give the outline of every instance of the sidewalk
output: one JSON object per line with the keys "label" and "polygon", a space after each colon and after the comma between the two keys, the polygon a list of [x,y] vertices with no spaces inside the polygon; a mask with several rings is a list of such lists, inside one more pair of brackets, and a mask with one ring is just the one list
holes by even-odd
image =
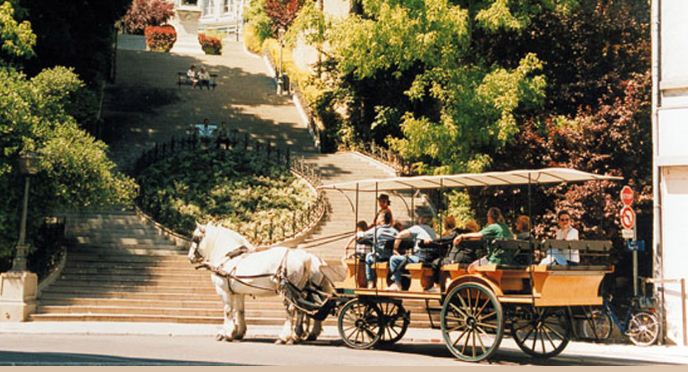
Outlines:
{"label": "sidewalk", "polygon": [[[191,336],[214,337],[218,329],[217,325],[163,323],[127,323],[105,322],[27,322],[25,323],[0,323],[0,334],[42,334],[103,335],[138,336],[142,335],[159,336]],[[679,346],[662,346],[638,347],[633,345],[599,344],[580,342],[570,342],[561,357],[574,358],[604,358],[612,355],[618,358],[660,364],[688,364],[688,348]],[[401,343],[438,344],[443,344],[441,331],[432,329],[419,329],[409,328]],[[248,328],[246,340],[275,338],[282,327],[276,326],[252,326]],[[340,340],[336,327],[329,326],[324,328],[320,340]],[[520,352],[514,341],[509,337],[504,337],[499,349]]]}

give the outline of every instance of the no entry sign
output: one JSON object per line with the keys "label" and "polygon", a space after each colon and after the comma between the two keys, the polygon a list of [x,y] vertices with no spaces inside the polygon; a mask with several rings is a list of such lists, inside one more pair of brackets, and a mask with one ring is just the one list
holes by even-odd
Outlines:
{"label": "no entry sign", "polygon": [[620,215],[620,219],[622,226],[626,229],[633,229],[635,225],[636,220],[636,216],[634,210],[628,206],[626,206],[621,210]]}
{"label": "no entry sign", "polygon": [[621,189],[620,194],[620,198],[622,202],[625,206],[629,207],[632,205],[634,198],[634,191],[627,185]]}

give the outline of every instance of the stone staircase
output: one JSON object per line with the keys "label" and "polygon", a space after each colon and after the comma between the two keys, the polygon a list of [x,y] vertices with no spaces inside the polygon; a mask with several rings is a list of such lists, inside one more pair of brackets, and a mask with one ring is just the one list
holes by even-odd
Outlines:
{"label": "stone staircase", "polygon": [[[143,221],[134,212],[104,212],[100,213],[67,216],[67,233],[69,241],[67,263],[58,280],[47,288],[40,297],[37,312],[31,316],[33,321],[102,321],[191,323],[222,324],[222,303],[210,281],[210,274],[204,270],[195,270],[186,258],[186,247],[177,247],[150,224]],[[277,297],[246,299],[246,316],[248,324],[261,325],[278,325],[284,322],[284,310],[281,300]],[[406,304],[412,312],[413,326],[429,326],[423,302],[419,301]],[[336,325],[336,317],[329,317],[326,325]]]}

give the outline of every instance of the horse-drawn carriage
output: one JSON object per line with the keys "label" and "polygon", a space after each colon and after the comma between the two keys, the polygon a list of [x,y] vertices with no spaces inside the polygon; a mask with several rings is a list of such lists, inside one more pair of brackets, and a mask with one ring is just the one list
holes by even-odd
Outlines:
{"label": "horse-drawn carriage", "polygon": [[[608,260],[611,241],[587,240],[572,241],[548,240],[541,242],[530,240],[495,240],[490,248],[501,250],[514,259],[507,264],[488,264],[470,268],[465,264],[448,264],[441,266],[439,274],[422,263],[406,264],[409,279],[402,290],[390,290],[389,269],[387,262],[374,263],[377,280],[376,288],[368,288],[364,274],[365,262],[359,258],[346,259],[347,275],[343,281],[335,283],[338,301],[343,304],[338,310],[338,331],[344,342],[350,347],[362,349],[395,343],[403,337],[410,323],[409,312],[404,309],[404,300],[419,299],[439,302],[439,324],[446,347],[460,360],[476,362],[489,358],[498,348],[505,333],[509,333],[523,351],[533,356],[547,358],[560,354],[574,334],[573,319],[582,313],[575,308],[601,305],[603,301],[598,292],[605,274],[614,271]],[[415,193],[420,190],[497,186],[527,187],[529,210],[531,188],[537,185],[620,179],[616,177],[597,175],[569,169],[549,168],[550,169],[439,176],[404,177],[333,184],[320,187],[325,189],[356,193],[356,201],[360,192]],[[535,250],[546,251],[555,249],[571,252],[578,251],[580,263],[573,265],[539,265],[534,259]],[[441,291],[434,293],[424,291],[438,277]],[[485,244],[480,241],[468,241],[464,244]]]}
{"label": "horse-drawn carriage", "polygon": [[[558,355],[577,333],[573,326],[574,320],[590,313],[580,310],[585,307],[602,305],[603,301],[599,294],[600,285],[606,274],[614,270],[609,263],[610,241],[600,240],[565,241],[561,240],[497,240],[491,243],[490,249],[499,250],[512,258],[508,263],[473,266],[457,263],[442,265],[437,272],[422,263],[404,265],[408,278],[402,288],[390,291],[389,268],[386,262],[375,263],[373,268],[377,275],[376,288],[368,288],[364,274],[365,262],[359,258],[345,259],[346,275],[341,275],[342,280],[327,280],[326,263],[301,250],[293,254],[285,248],[249,255],[233,259],[232,250],[249,247],[250,243],[233,231],[221,245],[214,232],[207,240],[205,230],[198,228],[188,257],[194,262],[202,262],[216,274],[213,278],[225,304],[225,325],[217,336],[222,339],[242,338],[246,328],[243,319],[243,295],[283,295],[288,306],[288,317],[280,337],[282,341],[288,340],[294,314],[308,315],[317,329],[310,332],[308,337],[317,337],[321,321],[330,314],[336,314],[339,333],[345,344],[353,348],[366,349],[381,345],[390,345],[402,339],[410,323],[410,315],[404,305],[404,300],[425,300],[432,325],[432,310],[439,312],[439,327],[447,347],[459,360],[476,362],[489,358],[498,348],[505,333],[510,334],[521,349],[532,356],[546,358]],[[359,193],[387,193],[416,195],[420,191],[493,186],[527,188],[528,211],[530,215],[531,189],[536,186],[577,182],[617,180],[621,178],[593,174],[570,169],[548,168],[547,169],[438,176],[402,177],[359,181],[325,185],[319,188],[340,191],[348,198],[357,217]],[[574,265],[541,265],[534,257],[536,251],[547,251],[578,252],[579,262]],[[432,292],[425,291],[438,277],[440,291]],[[479,241],[467,241],[462,244],[485,244]],[[413,198],[409,213],[414,220]],[[355,192],[355,202],[346,194]],[[301,329],[303,317],[296,323]],[[431,307],[430,302],[437,302],[439,306]],[[223,249],[213,251],[212,245]]]}

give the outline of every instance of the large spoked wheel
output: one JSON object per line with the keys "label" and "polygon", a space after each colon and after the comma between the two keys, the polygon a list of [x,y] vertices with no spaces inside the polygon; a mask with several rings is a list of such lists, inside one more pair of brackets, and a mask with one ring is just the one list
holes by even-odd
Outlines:
{"label": "large spoked wheel", "polygon": [[489,358],[498,348],[503,336],[504,328],[503,312],[501,305],[492,291],[483,285],[475,283],[463,283],[451,290],[445,299],[440,316],[442,334],[447,348],[459,359],[463,361],[477,362]]}
{"label": "large spoked wheel", "polygon": [[610,337],[612,330],[612,321],[608,313],[599,309],[590,311],[587,315],[587,318],[583,320],[582,329],[583,336],[586,338],[597,341],[602,341],[607,339]]}
{"label": "large spoked wheel", "polygon": [[376,345],[382,337],[382,330],[383,324],[380,310],[376,304],[372,302],[364,302],[357,299],[353,299],[345,304],[341,310],[338,319],[338,329],[340,336],[346,345],[352,348],[359,349],[369,349]]}
{"label": "large spoked wheel", "polygon": [[402,339],[407,330],[410,323],[410,314],[406,310],[401,303],[389,301],[383,301],[378,303],[382,316],[383,329],[380,344],[383,346],[390,346]]}
{"label": "large spoked wheel", "polygon": [[570,339],[571,330],[569,322],[564,311],[545,308],[526,307],[518,318],[513,321],[511,327],[512,336],[521,350],[534,357],[541,358],[551,358],[561,353],[567,345]]}
{"label": "large spoked wheel", "polygon": [[648,312],[638,312],[632,316],[631,320],[630,320],[627,333],[630,339],[635,345],[642,346],[648,346],[653,344],[657,341],[659,334],[659,322],[657,316]]}

